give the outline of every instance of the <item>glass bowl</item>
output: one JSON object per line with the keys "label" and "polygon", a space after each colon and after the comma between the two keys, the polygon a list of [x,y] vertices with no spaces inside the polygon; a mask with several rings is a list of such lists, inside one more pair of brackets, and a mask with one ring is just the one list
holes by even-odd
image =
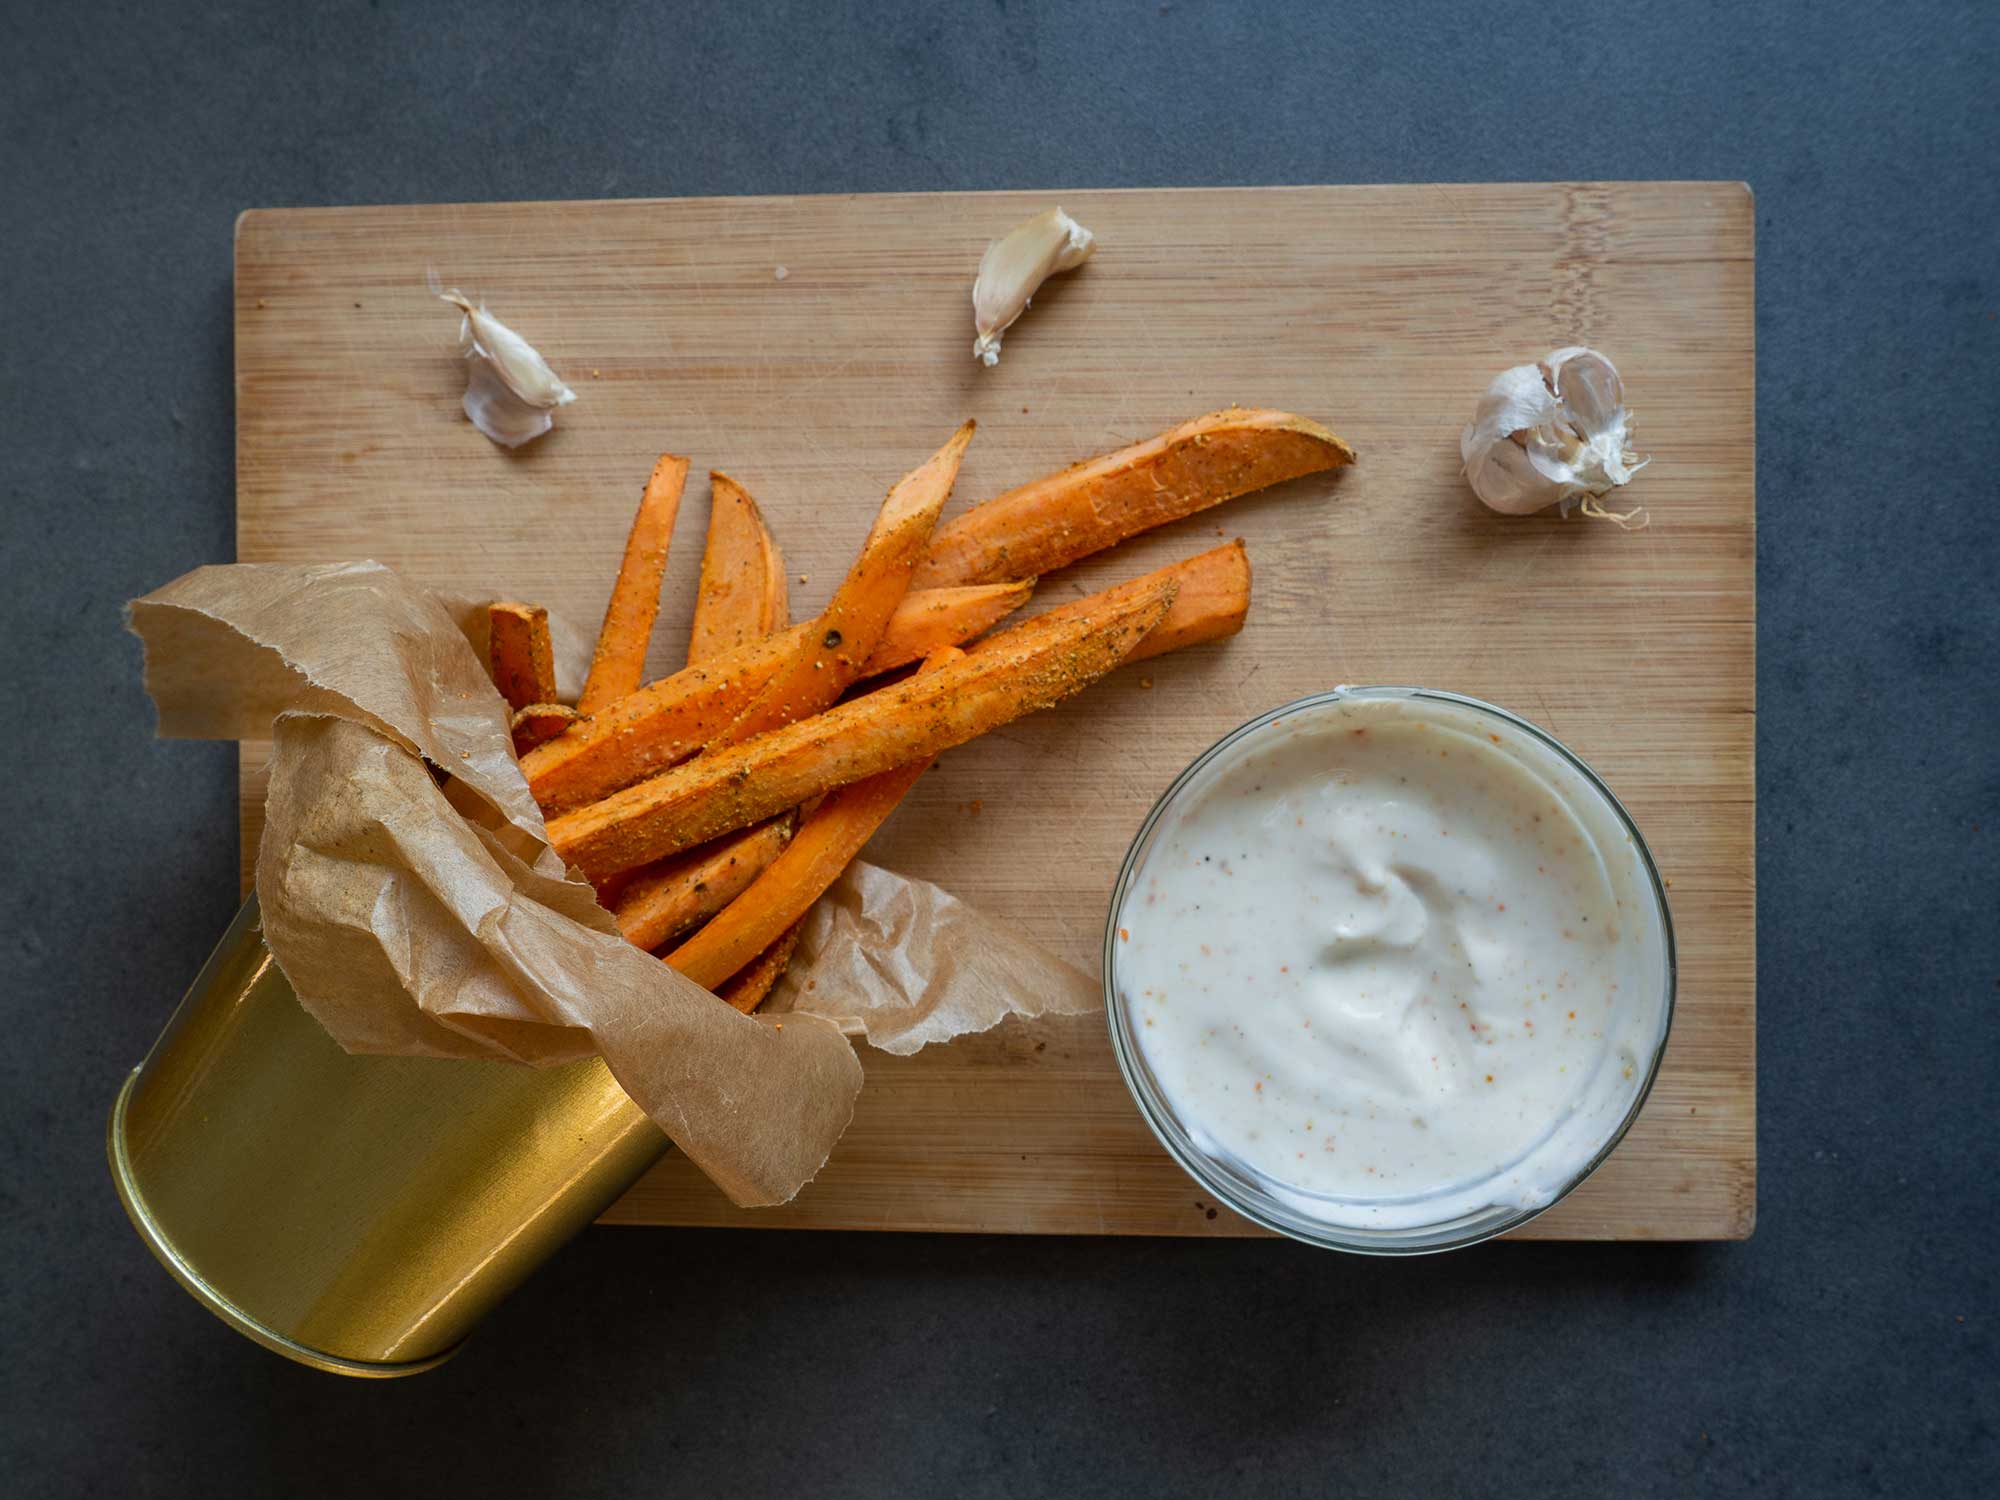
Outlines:
{"label": "glass bowl", "polygon": [[[1463,695],[1412,687],[1341,687],[1277,707],[1237,728],[1203,752],[1173,781],[1145,818],[1123,862],[1110,904],[1103,951],[1103,985],[1111,1039],[1121,1072],[1148,1125],[1178,1163],[1216,1199],[1257,1224],[1307,1243],[1357,1253],[1381,1255],[1419,1254],[1461,1248],[1514,1230],[1562,1200],[1609,1156],[1645,1105],[1667,1043],[1675,1002],[1676,966],[1672,926],[1661,876],[1639,830],[1615,796],[1586,764],[1547,732],[1500,707]],[[1265,742],[1276,722],[1336,709],[1341,705],[1378,700],[1414,700],[1475,722],[1523,765],[1562,783],[1556,788],[1579,818],[1588,816],[1623,834],[1641,874],[1632,882],[1652,924],[1642,940],[1657,945],[1657,1028],[1648,1053],[1638,1058],[1639,1082],[1621,1116],[1608,1122],[1581,1166],[1553,1191],[1530,1202],[1497,1201],[1464,1210],[1465,1188],[1452,1189],[1461,1201],[1455,1212],[1413,1227],[1375,1227],[1329,1222],[1311,1212],[1318,1194],[1276,1181],[1220,1148],[1204,1146],[1182,1120],[1149,1065],[1120,982],[1120,916],[1154,842],[1179,808]],[[1380,1202],[1421,1205],[1426,1194]],[[1369,1200],[1325,1199],[1330,1204],[1365,1203]]]}

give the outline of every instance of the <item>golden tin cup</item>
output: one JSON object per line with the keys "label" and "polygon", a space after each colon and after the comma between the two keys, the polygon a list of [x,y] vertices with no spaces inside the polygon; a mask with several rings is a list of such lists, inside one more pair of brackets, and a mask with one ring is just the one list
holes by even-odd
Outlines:
{"label": "golden tin cup", "polygon": [[494,1062],[347,1055],[303,1008],[264,944],[255,895],[250,896],[151,1051],[120,1092],[109,1123],[109,1157],[119,1195],[142,1238],[181,1284],[221,1319],[268,1348],[321,1370],[361,1377],[393,1377],[429,1369],[448,1357],[485,1312],[626,1190],[670,1144],[596,1059],[544,1070]]}

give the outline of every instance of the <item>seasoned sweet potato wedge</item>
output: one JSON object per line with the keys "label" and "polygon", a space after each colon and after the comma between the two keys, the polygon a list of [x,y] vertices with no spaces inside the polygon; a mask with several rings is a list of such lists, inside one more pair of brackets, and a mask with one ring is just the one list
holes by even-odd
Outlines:
{"label": "seasoned sweet potato wedge", "polygon": [[718,997],[743,1013],[754,1012],[763,1002],[785,971],[798,942],[804,924],[802,919],[790,927],[749,965],[714,991]]}
{"label": "seasoned sweet potato wedge", "polygon": [[[533,794],[546,812],[560,812],[597,799],[658,772],[691,755],[742,711],[809,634],[811,621],[693,665],[630,694],[526,755],[521,763]],[[943,645],[956,644],[979,634],[1029,599],[1033,584],[1025,582],[906,594],[862,669],[864,678],[907,665]]]}
{"label": "seasoned sweet potato wedge", "polygon": [[592,665],[576,707],[587,716],[638,688],[643,681],[645,660],[660,602],[660,593],[672,533],[689,465],[687,458],[667,453],[660,457],[642,493],[593,656]]}
{"label": "seasoned sweet potato wedge", "polygon": [[579,718],[577,711],[568,705],[545,702],[530,704],[515,711],[511,723],[511,736],[517,756],[523,755],[536,746],[562,733]]}
{"label": "seasoned sweet potato wedge", "polygon": [[1100,600],[1088,613],[1029,622],[997,637],[962,659],[745,742],[701,757],[548,822],[549,840],[564,857],[595,878],[674,853],[800,804],[810,797],[931,755],[1072,695],[1122,661],[1167,612],[1176,587],[1168,580],[1128,600]]}
{"label": "seasoned sweet potato wedge", "polygon": [[781,553],[752,497],[735,479],[711,470],[711,510],[688,651],[689,663],[703,661],[780,630],[788,623],[788,591]]}
{"label": "seasoned sweet potato wedge", "polygon": [[513,601],[496,601],[489,605],[489,669],[496,687],[512,709],[519,710],[530,705],[555,701],[557,691],[547,611],[541,607]]}
{"label": "seasoned sweet potato wedge", "polygon": [[[1127,598],[1169,581],[1177,586],[1173,604],[1160,622],[1142,640],[1127,659],[1140,660],[1200,642],[1228,637],[1242,628],[1250,603],[1250,568],[1242,541],[1237,540],[1070,604],[1054,608],[1029,623],[1089,613],[1102,600]],[[974,654],[1007,637],[1005,632],[973,644]]]}
{"label": "seasoned sweet potato wedge", "polygon": [[1041,575],[1149,529],[1278,482],[1354,462],[1354,451],[1335,435],[1308,419],[1280,411],[1233,408],[1199,417],[1148,440],[1087,461],[984,502],[938,530],[910,586],[921,588]]}
{"label": "seasoned sweet potato wedge", "polygon": [[[763,872],[666,959],[670,965],[711,990],[752,963],[798,921],[848,865],[934,760],[928,755],[842,787],[830,794],[804,819],[797,832]],[[954,647],[928,657],[919,676],[934,674],[963,656]]]}
{"label": "seasoned sweet potato wedge", "polygon": [[906,593],[912,573],[924,553],[976,427],[968,420],[938,452],[892,487],[852,568],[806,635],[757,696],[706,748],[713,751],[817,713],[836,701],[861,674],[866,661]]}
{"label": "seasoned sweet potato wedge", "polygon": [[650,950],[679,937],[725,908],[747,888],[790,843],[798,820],[789,812],[645,867],[626,882],[613,908],[621,933],[631,944]]}

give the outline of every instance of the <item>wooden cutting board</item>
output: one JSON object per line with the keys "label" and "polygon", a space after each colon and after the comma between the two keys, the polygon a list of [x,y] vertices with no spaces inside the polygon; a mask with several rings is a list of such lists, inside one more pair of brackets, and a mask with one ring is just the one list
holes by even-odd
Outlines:
{"label": "wooden cutting board", "polygon": [[[1550,728],[1605,776],[1644,828],[1670,885],[1681,962],[1679,1010],[1666,1063],[1645,1113],[1611,1162],[1524,1238],[1741,1238],[1754,1222],[1754,640],[1753,205],[1742,185],[1697,183],[1326,188],[726,199],[249,212],[237,235],[238,553],[244,562],[377,558],[430,585],[538,600],[589,625],[599,616],[640,485],[661,449],[731,472],[759,497],[785,549],[800,617],[825,601],[886,487],[970,415],[981,423],[952,508],[1230,402],[1292,409],[1326,422],[1360,450],[1353,471],[1299,481],[1155,533],[1042,583],[1046,605],[1241,534],[1256,568],[1253,613],[1242,636],[1120,672],[1074,701],[948,754],[868,849],[875,862],[939,882],[1093,971],[1109,889],[1132,832],[1174,773],[1221,733],[1259,711],[1338,682],[1427,684],[1495,700]],[[612,1222],[1088,1233],[1255,1234],[1207,1201],[1148,1135],[1118,1076],[1098,1018],[1001,1028],[906,1060],[864,1053],[869,1082],[855,1121],[820,1177],[787,1209],[740,1213],[679,1158],[670,1158],[607,1216]],[[1503,366],[1583,341],[1618,360],[1652,465],[1628,493],[1651,508],[1651,529],[1486,513],[1458,479],[1457,434],[1487,380]],[[580,393],[550,436],[514,455],[491,446],[461,416],[455,316],[425,294],[431,264],[533,340]],[[970,358],[969,282],[988,238],[1058,199],[1101,238],[1095,260],[1045,289],[990,371]],[[707,508],[699,479],[681,516],[653,668],[679,666]],[[244,754],[245,879],[261,813],[261,749]]]}

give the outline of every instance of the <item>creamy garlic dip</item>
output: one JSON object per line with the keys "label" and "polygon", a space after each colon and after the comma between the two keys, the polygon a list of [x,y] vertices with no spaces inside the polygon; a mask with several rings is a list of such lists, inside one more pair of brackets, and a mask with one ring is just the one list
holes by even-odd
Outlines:
{"label": "creamy garlic dip", "polygon": [[1116,917],[1111,969],[1127,1032],[1169,1115],[1195,1152],[1250,1176],[1273,1200],[1318,1223],[1368,1229],[1429,1227],[1498,1206],[1533,1210],[1561,1195],[1615,1136],[1646,1085],[1668,1023],[1671,942],[1649,865],[1612,802],[1571,760],[1509,719],[1467,702],[1364,689],[1353,696],[1299,706],[1226,746],[1170,799],[1140,852]]}

